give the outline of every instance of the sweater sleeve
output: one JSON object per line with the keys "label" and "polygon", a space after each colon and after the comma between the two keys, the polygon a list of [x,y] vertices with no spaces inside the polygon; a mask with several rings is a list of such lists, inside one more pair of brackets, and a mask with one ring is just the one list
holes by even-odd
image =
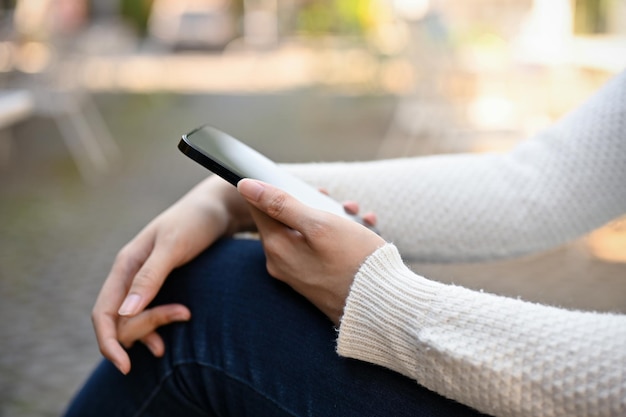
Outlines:
{"label": "sweater sleeve", "polygon": [[338,199],[352,199],[360,202],[363,209],[376,212],[379,220],[378,227],[384,238],[395,243],[405,258],[412,261],[449,262],[490,260],[527,254],[554,247],[581,236],[626,212],[626,71],[612,80],[580,107],[549,128],[504,154],[463,154],[376,161],[365,163],[337,163],[290,165],[289,169],[312,184],[325,187]]}
{"label": "sweater sleeve", "polygon": [[389,243],[369,257],[358,272],[349,296],[340,327],[337,349],[340,355],[382,365],[414,379],[431,390],[492,415],[507,416],[615,416],[626,413],[626,316],[565,310],[469,290],[428,280],[411,272],[403,263],[396,248]]}

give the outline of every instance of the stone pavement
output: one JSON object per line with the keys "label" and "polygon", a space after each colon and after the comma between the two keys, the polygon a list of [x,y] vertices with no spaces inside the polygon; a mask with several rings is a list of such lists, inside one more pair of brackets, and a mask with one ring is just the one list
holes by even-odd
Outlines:
{"label": "stone pavement", "polygon": [[0,417],[56,416],[99,358],[89,317],[91,307],[116,253],[143,226],[206,175],[206,171],[182,155],[176,148],[180,134],[208,121],[248,141],[278,160],[322,159],[332,152],[337,159],[370,158],[377,141],[383,134],[393,103],[391,98],[313,97],[304,94],[246,96],[102,95],[97,101],[124,156],[115,171],[94,185],[83,184],[54,124],[45,119],[30,120],[14,129],[10,163],[0,170],[0,318]]}
{"label": "stone pavement", "polygon": [[[393,112],[394,100],[389,97],[341,97],[300,92],[276,95],[100,95],[97,101],[123,153],[123,158],[114,171],[92,186],[83,183],[53,124],[47,119],[34,119],[15,128],[11,160],[0,172],[0,364],[0,417],[57,416],[99,358],[89,316],[91,307],[116,253],[144,225],[207,174],[204,170],[180,154],[176,147],[180,134],[202,123],[210,122],[246,140],[275,159],[285,161],[344,159],[368,159],[374,156]],[[529,258],[483,266],[469,265],[454,266],[418,265],[419,271],[434,277],[515,296],[586,308],[626,311],[626,264],[603,262],[591,256],[583,239],[565,248]],[[562,285],[565,278],[578,285]],[[504,274],[514,276],[512,280],[501,279]]]}

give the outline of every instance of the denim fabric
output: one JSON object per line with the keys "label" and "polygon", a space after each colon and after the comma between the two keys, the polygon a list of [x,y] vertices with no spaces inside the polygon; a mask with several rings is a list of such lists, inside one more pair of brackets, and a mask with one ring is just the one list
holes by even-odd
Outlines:
{"label": "denim fabric", "polygon": [[480,415],[474,411],[419,386],[416,382],[376,365],[339,357],[335,351],[336,332],[331,322],[304,298],[267,274],[263,250],[258,241],[229,239],[220,241],[189,264],[174,271],[155,300],[155,304],[178,302],[187,305],[192,313],[192,321],[165,326],[159,330],[167,344],[164,358],[154,358],[140,342],[128,351],[133,365],[130,374],[124,377],[107,360],[101,363],[69,406],[66,416],[188,416],[460,416]]}

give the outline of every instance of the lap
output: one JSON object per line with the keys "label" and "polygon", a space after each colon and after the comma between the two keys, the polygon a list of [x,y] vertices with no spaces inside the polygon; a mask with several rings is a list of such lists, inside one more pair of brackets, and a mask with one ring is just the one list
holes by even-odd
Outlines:
{"label": "lap", "polygon": [[262,248],[257,240],[222,240],[188,264],[174,271],[155,300],[156,304],[179,302],[188,306],[192,314],[191,322],[168,325],[159,330],[166,344],[165,356],[157,360],[139,343],[130,350],[133,369],[124,377],[107,362],[103,362],[77,397],[68,415],[118,415],[140,416],[185,415],[341,416],[390,415],[399,416],[476,415],[473,411],[427,390],[408,378],[378,366],[340,357],[335,352],[336,332],[331,322],[304,298],[267,274]]}

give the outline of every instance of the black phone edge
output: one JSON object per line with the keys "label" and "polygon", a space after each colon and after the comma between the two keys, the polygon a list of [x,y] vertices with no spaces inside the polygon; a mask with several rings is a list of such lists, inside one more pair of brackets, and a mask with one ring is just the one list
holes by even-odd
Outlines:
{"label": "black phone edge", "polygon": [[[203,127],[200,127],[187,134],[183,135],[178,144],[178,149],[187,156],[236,187],[239,181],[243,179],[244,177],[235,173],[214,160],[201,151],[197,149],[187,141],[187,136],[192,134]],[[366,225],[360,217],[356,216],[352,216],[359,223],[370,229],[377,234],[380,234],[376,227],[370,225]]]}
{"label": "black phone edge", "polygon": [[238,183],[243,177],[226,168],[197,149],[186,140],[187,135],[183,135],[178,144],[178,149],[184,154],[230,183],[236,187]]}

